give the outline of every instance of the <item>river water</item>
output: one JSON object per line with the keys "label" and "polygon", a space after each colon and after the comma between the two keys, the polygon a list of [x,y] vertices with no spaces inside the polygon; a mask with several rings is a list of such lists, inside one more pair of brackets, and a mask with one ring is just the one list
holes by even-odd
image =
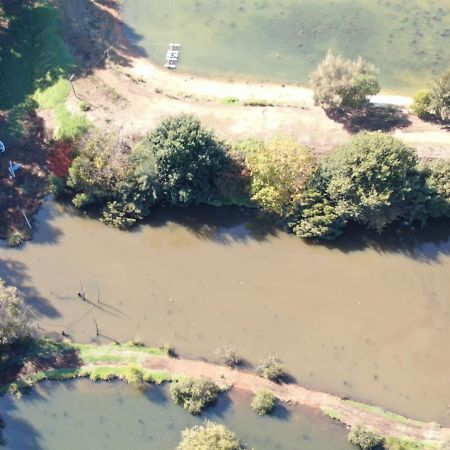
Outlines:
{"label": "river water", "polygon": [[[393,231],[381,239],[353,229],[332,246],[310,245],[275,228],[254,211],[236,208],[155,209],[148,224],[130,232],[114,230],[51,201],[37,214],[35,238],[20,249],[0,248],[0,276],[20,288],[34,308],[40,329],[59,334],[64,330],[75,340],[85,342],[126,341],[138,337],[150,346],[164,342],[172,344],[181,355],[214,359],[214,349],[224,343],[233,344],[252,365],[272,352],[280,356],[295,379],[302,385],[373,403],[416,418],[449,424],[450,382],[450,227],[448,222],[434,223],[423,232]],[[77,295],[82,286],[90,302],[83,302]],[[96,337],[95,319],[102,336]]]}
{"label": "river water", "polygon": [[329,420],[306,411],[289,407],[278,406],[271,417],[259,417],[249,409],[250,397],[235,394],[221,396],[216,406],[210,408],[200,417],[192,416],[171,402],[167,387],[151,387],[143,394],[123,383],[97,383],[81,380],[72,382],[42,383],[21,399],[6,397],[0,398],[0,410],[6,422],[4,436],[7,441],[6,450],[77,450],[81,449],[110,450],[174,450],[181,439],[181,431],[189,427],[202,424],[205,419],[225,424],[250,448],[259,450],[349,450],[354,448],[347,443],[345,429]]}
{"label": "river water", "polygon": [[215,0],[124,0],[122,18],[126,25],[127,36],[154,61],[162,66],[169,42],[176,40],[182,44],[180,70],[199,74],[231,78],[245,78],[306,84],[311,73],[329,49],[350,58],[362,56],[376,65],[380,70],[382,88],[400,93],[412,94],[416,89],[425,87],[430,78],[447,69],[450,53],[450,0],[410,0],[406,2],[398,0]]}

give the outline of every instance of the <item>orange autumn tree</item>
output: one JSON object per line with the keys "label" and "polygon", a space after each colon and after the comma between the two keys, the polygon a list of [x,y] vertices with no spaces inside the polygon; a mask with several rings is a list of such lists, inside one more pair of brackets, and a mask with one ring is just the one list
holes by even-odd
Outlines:
{"label": "orange autumn tree", "polygon": [[68,173],[68,171],[72,163],[73,157],[73,147],[71,142],[65,141],[58,141],[50,152],[47,163],[50,171],[53,175],[60,177],[65,177]]}

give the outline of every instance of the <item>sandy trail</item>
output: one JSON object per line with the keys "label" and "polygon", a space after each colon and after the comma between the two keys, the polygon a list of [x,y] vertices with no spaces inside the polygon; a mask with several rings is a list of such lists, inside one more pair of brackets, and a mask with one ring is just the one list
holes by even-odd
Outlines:
{"label": "sandy trail", "polygon": [[196,378],[209,378],[219,384],[225,384],[236,389],[252,392],[262,389],[271,390],[282,402],[291,402],[314,409],[329,409],[338,414],[344,424],[350,426],[360,424],[369,425],[385,436],[406,437],[424,441],[441,442],[450,438],[450,428],[440,428],[435,424],[431,424],[413,421],[406,423],[399,422],[382,416],[360,410],[337,396],[320,392],[308,390],[297,384],[276,384],[251,373],[201,361],[197,361],[180,358],[149,358],[143,362],[143,366],[147,369],[168,371],[173,374],[181,374]]}

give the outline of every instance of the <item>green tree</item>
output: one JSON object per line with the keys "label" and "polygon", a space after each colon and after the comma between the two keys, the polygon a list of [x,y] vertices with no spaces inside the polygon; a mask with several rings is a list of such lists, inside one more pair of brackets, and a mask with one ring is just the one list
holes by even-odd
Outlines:
{"label": "green tree", "polygon": [[30,313],[16,287],[6,285],[4,281],[0,278],[0,354],[2,348],[9,345],[26,338],[30,335]]}
{"label": "green tree", "polygon": [[430,91],[430,106],[429,106],[431,113],[441,120],[444,121],[450,120],[450,69],[448,69],[439,79],[435,81]]}
{"label": "green tree", "polygon": [[215,187],[214,182],[225,160],[225,147],[223,143],[216,139],[211,132],[202,127],[201,123],[192,116],[183,114],[163,121],[161,125],[147,136],[142,143],[140,152],[144,155],[143,159],[154,157],[157,179],[162,192],[163,199],[167,204],[175,206],[186,206],[207,201],[214,195]]}
{"label": "green tree", "polygon": [[273,410],[277,402],[277,397],[270,391],[263,389],[256,392],[252,400],[251,404],[251,408],[259,415],[263,415],[270,414]]}
{"label": "green tree", "polygon": [[427,214],[432,217],[450,217],[450,161],[439,160],[431,163],[424,168],[425,177],[425,184],[427,191],[428,198],[427,209]]}
{"label": "green tree", "polygon": [[411,107],[411,111],[419,117],[423,119],[428,118],[431,114],[431,91],[428,89],[423,89],[418,91],[414,97],[412,106]]}
{"label": "green tree", "polygon": [[240,148],[245,154],[245,162],[251,173],[251,184],[252,200],[256,201],[262,208],[270,212],[283,216],[294,198],[302,191],[315,171],[316,165],[315,157],[307,147],[302,146],[287,138],[279,138],[268,142],[252,140],[240,144]]}
{"label": "green tree", "polygon": [[182,440],[176,450],[243,450],[238,439],[236,438],[235,434],[228,429],[223,425],[214,423],[206,420],[203,425],[184,430],[182,433]]}
{"label": "green tree", "polygon": [[327,55],[310,77],[310,85],[313,90],[315,103],[321,106],[326,110],[332,110],[341,108],[354,109],[358,109],[367,105],[368,101],[367,97],[371,95],[376,95],[380,90],[380,86],[377,80],[377,69],[371,64],[360,58],[354,61],[348,60],[329,51]]}
{"label": "green tree", "polygon": [[352,427],[352,428],[348,436],[349,442],[357,446],[363,450],[371,450],[376,448],[380,446],[383,442],[383,437],[374,431],[373,431],[366,427],[359,425]]}
{"label": "green tree", "polygon": [[391,136],[378,133],[367,133],[359,135],[332,154],[325,160],[321,168],[321,174],[325,181],[327,196],[336,207],[337,214],[364,224],[371,228],[381,231],[387,224],[399,218],[416,219],[409,208],[414,207],[414,193],[421,188],[422,178],[417,169],[417,157],[415,151],[406,146],[403,142]]}

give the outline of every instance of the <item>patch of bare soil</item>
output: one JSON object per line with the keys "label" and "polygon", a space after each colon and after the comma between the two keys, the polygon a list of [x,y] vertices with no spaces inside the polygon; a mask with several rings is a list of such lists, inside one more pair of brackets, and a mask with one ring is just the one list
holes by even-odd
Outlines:
{"label": "patch of bare soil", "polygon": [[403,422],[373,413],[367,412],[357,408],[339,397],[329,394],[306,389],[296,384],[278,384],[262,378],[254,374],[201,361],[197,361],[179,358],[148,358],[143,365],[148,369],[168,371],[173,374],[181,374],[195,378],[209,378],[221,385],[225,384],[236,389],[253,392],[263,389],[271,390],[282,402],[290,402],[315,409],[327,409],[334,412],[340,418],[341,422],[349,426],[361,424],[371,427],[383,435],[440,443],[450,438],[450,428],[439,428],[436,424],[413,421]]}

